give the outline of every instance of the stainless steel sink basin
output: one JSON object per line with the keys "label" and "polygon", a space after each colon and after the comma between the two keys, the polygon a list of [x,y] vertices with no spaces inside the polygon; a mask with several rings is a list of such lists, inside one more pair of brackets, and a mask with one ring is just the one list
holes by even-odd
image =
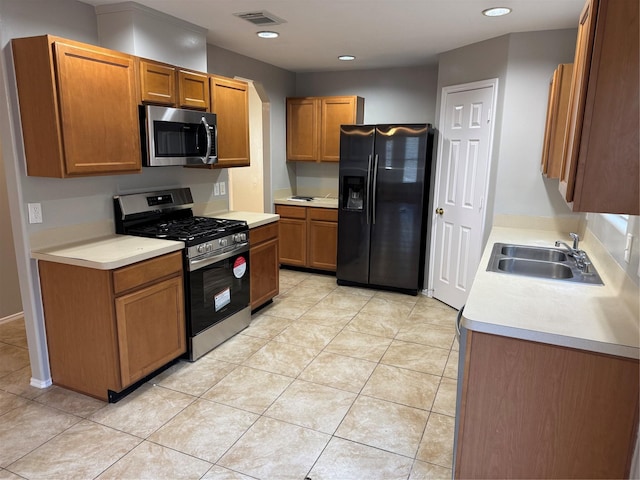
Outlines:
{"label": "stainless steel sink basin", "polygon": [[513,257],[521,259],[538,260],[548,262],[563,262],[567,260],[567,255],[562,250],[558,249],[534,247],[514,245],[509,245],[501,247],[501,254],[509,257]]}
{"label": "stainless steel sink basin", "polygon": [[494,243],[487,271],[556,280],[598,285],[603,285],[602,280],[585,254],[585,258],[590,264],[588,270],[579,268],[575,259],[562,249],[510,244]]}
{"label": "stainless steel sink basin", "polygon": [[504,272],[543,278],[558,279],[569,279],[573,277],[572,269],[564,263],[516,258],[503,258],[498,261],[498,270]]}

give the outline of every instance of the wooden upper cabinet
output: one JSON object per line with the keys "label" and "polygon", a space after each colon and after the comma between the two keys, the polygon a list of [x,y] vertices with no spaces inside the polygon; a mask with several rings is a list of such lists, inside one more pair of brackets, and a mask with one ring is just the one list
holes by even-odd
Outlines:
{"label": "wooden upper cabinet", "polygon": [[134,56],[61,38],[46,35],[37,37],[14,39],[12,43],[28,175],[63,178],[68,177],[141,172],[141,161],[138,116],[138,95]]}
{"label": "wooden upper cabinet", "polygon": [[211,97],[211,111],[217,115],[216,121],[218,130],[218,166],[222,167],[241,166],[250,166],[249,125],[248,86],[246,82],[214,75],[210,77]]}
{"label": "wooden upper cabinet", "polygon": [[337,97],[315,97],[287,98],[287,159],[291,161],[320,161],[335,162],[339,161],[340,137],[340,125],[362,123],[364,111],[364,99],[356,96],[341,96]]}
{"label": "wooden upper cabinet", "polygon": [[170,106],[175,106],[177,97],[176,90],[176,85],[177,69],[172,66],[151,61],[141,59],[139,63],[141,94],[141,99],[143,103],[149,103]]}
{"label": "wooden upper cabinet", "polygon": [[614,213],[640,214],[639,167],[639,132],[640,128],[638,71],[639,67],[639,2],[635,0],[588,0],[580,16],[569,107],[569,116],[559,188],[565,200],[574,211]]}
{"label": "wooden upper cabinet", "polygon": [[573,66],[572,64],[560,64],[554,71],[550,85],[549,97],[541,169],[544,176],[548,178],[559,178],[562,164],[563,150],[567,124],[569,98]]}
{"label": "wooden upper cabinet", "polygon": [[210,106],[210,101],[209,82],[208,75],[200,73],[184,70],[179,70],[178,75],[178,93],[179,107],[203,110],[208,110]]}

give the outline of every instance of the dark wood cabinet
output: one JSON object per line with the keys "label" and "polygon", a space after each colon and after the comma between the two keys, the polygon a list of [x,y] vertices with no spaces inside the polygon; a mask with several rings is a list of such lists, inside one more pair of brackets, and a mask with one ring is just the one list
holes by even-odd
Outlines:
{"label": "dark wood cabinet", "polygon": [[566,133],[569,98],[573,66],[572,64],[560,64],[554,71],[550,84],[546,124],[541,165],[541,170],[544,176],[548,178],[559,178],[562,165],[562,161],[564,142]]}

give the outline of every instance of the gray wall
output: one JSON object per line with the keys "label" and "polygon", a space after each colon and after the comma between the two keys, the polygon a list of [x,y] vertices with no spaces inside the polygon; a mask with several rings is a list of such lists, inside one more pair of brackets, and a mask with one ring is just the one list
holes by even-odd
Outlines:
{"label": "gray wall", "polygon": [[0,276],[0,320],[7,317],[17,314],[22,311],[22,306],[15,251],[12,233],[9,203],[4,165],[1,150],[0,153],[0,223],[3,227],[0,230],[0,272],[3,272]]}

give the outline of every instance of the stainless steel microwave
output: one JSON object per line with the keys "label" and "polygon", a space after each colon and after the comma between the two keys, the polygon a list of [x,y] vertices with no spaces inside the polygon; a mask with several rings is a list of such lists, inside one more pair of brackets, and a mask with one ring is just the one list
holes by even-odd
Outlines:
{"label": "stainless steel microwave", "polygon": [[141,142],[143,158],[143,164],[150,167],[157,166],[192,165],[204,165],[217,163],[217,137],[216,114],[191,110],[147,105],[140,107]]}

